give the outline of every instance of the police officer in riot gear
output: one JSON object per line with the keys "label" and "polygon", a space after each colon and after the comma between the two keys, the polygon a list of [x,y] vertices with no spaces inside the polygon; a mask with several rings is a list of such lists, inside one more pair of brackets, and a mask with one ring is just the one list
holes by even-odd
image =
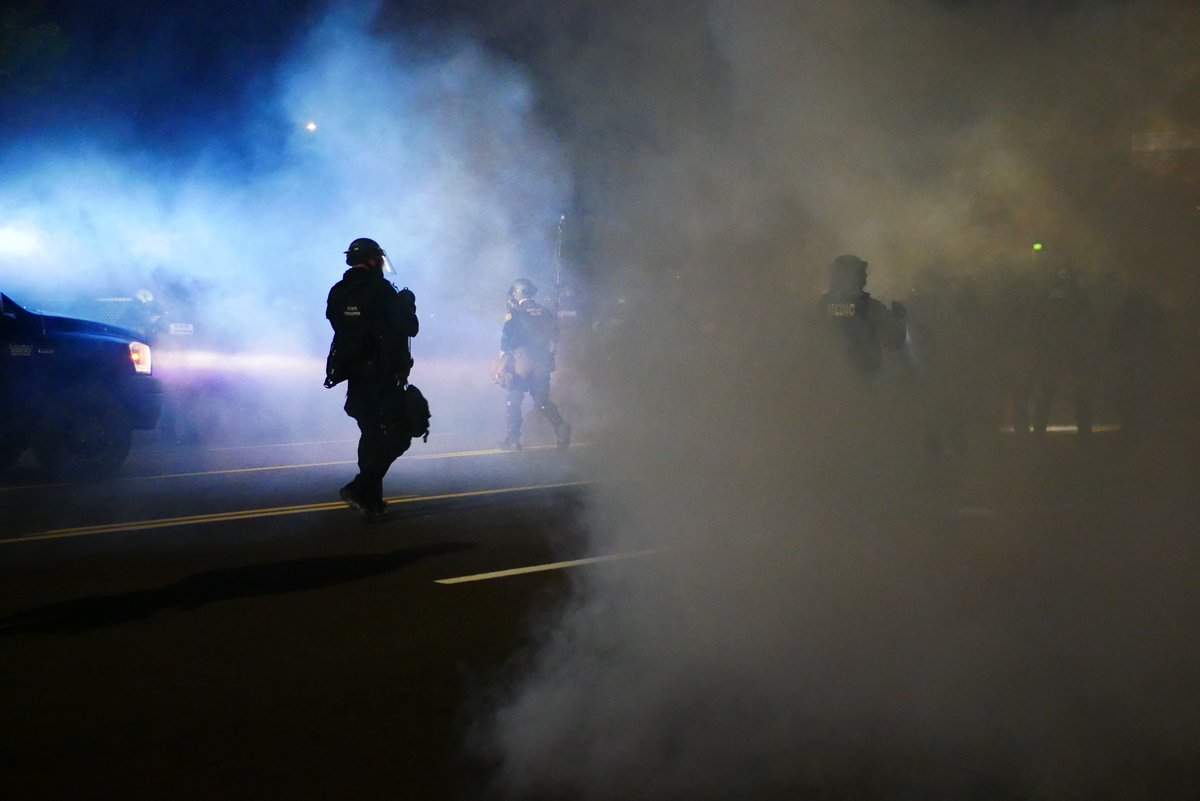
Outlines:
{"label": "police officer in riot gear", "polygon": [[555,314],[533,300],[538,288],[529,280],[522,277],[513,283],[508,293],[507,310],[501,336],[501,356],[497,379],[506,392],[506,435],[499,447],[508,450],[519,450],[523,415],[522,410],[524,395],[528,392],[537,408],[554,428],[558,449],[566,449],[570,445],[571,428],[562,418],[556,406],[550,399],[550,374],[555,368],[553,348],[558,336],[558,326]]}
{"label": "police officer in riot gear", "polygon": [[1063,265],[1051,273],[1034,303],[1032,318],[1033,331],[1037,337],[1037,349],[1030,354],[1030,367],[1033,378],[1033,430],[1035,434],[1045,434],[1049,425],[1051,413],[1060,383],[1065,381],[1070,387],[1077,432],[1085,439],[1093,432],[1092,399],[1096,368],[1092,342],[1097,338],[1091,301],[1073,266]]}
{"label": "police officer in riot gear", "polygon": [[901,303],[893,302],[890,309],[865,291],[868,263],[854,255],[841,255],[829,265],[829,289],[821,298],[822,314],[831,324],[844,345],[852,367],[863,376],[875,376],[882,367],[884,350],[897,350],[904,345],[907,333],[906,324],[907,312]]}
{"label": "police officer in riot gear", "polygon": [[1166,312],[1160,300],[1143,288],[1132,284],[1124,289],[1108,325],[1105,354],[1108,373],[1108,389],[1118,417],[1122,438],[1128,441],[1150,433],[1163,423],[1163,409],[1154,414],[1155,399],[1159,397],[1168,373],[1170,344],[1169,327]]}
{"label": "police officer in riot gear", "polygon": [[405,288],[398,291],[383,275],[387,255],[374,239],[360,238],[353,241],[345,253],[348,269],[328,294],[326,316],[334,330],[326,386],[347,381],[345,412],[354,418],[361,432],[358,447],[358,475],[340,490],[341,498],[370,522],[382,517],[387,509],[382,497],[382,479],[391,465],[411,445],[411,437],[401,422],[404,392],[412,364],[408,341],[419,331],[414,293]]}

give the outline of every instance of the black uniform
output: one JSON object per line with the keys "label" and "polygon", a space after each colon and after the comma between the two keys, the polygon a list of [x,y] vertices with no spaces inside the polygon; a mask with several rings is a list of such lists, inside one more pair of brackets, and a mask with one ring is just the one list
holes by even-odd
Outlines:
{"label": "black uniform", "polygon": [[379,514],[383,511],[382,480],[390,466],[411,445],[411,438],[399,421],[403,406],[403,392],[412,364],[407,340],[419,331],[414,294],[406,289],[399,291],[384,278],[381,268],[351,267],[329,291],[326,316],[334,330],[333,348],[346,374],[348,387],[344,409],[357,423],[361,432],[358,447],[358,476],[342,490],[342,497],[354,505],[363,507],[368,514]]}
{"label": "black uniform", "polygon": [[906,338],[906,313],[902,304],[894,303],[892,310],[865,291],[868,263],[855,256],[847,254],[837,258],[829,265],[830,289],[821,298],[820,311],[845,347],[849,363],[864,376],[875,376],[883,365],[883,350],[897,350],[903,346]]}
{"label": "black uniform", "polygon": [[1106,360],[1109,365],[1109,391],[1114,401],[1122,435],[1127,438],[1144,434],[1161,422],[1163,416],[1161,408],[1156,415],[1152,406],[1163,388],[1168,371],[1169,347],[1168,324],[1165,310],[1159,300],[1139,287],[1128,287],[1113,315],[1108,332]]}
{"label": "black uniform", "polygon": [[1030,369],[1033,377],[1034,433],[1044,434],[1048,427],[1051,412],[1060,382],[1066,379],[1072,391],[1075,420],[1079,434],[1086,436],[1092,432],[1092,401],[1095,367],[1091,344],[1095,338],[1093,314],[1090,299],[1072,269],[1060,269],[1053,277],[1050,284],[1036,299],[1032,315],[1033,331],[1037,338],[1037,350],[1030,354]]}
{"label": "black uniform", "polygon": [[884,350],[896,350],[904,344],[906,331],[903,319],[899,318],[881,302],[864,291],[853,293],[825,293],[821,299],[821,312],[834,327],[845,346],[850,364],[863,375],[872,376],[878,373],[882,365]]}
{"label": "black uniform", "polygon": [[550,399],[550,378],[555,365],[553,347],[558,335],[557,321],[554,315],[530,297],[510,301],[502,330],[500,346],[502,353],[511,355],[511,370],[506,383],[506,437],[501,447],[512,449],[518,448],[523,416],[522,407],[525,393],[528,392],[537,408],[554,427],[559,449],[569,447],[570,429],[561,416],[556,406]]}

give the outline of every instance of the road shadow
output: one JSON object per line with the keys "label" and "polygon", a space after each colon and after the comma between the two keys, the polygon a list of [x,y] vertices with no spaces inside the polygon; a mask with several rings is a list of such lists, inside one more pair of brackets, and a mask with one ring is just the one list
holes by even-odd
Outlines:
{"label": "road shadow", "polygon": [[403,569],[423,559],[467,550],[476,546],[463,542],[400,549],[383,553],[349,554],[288,560],[201,572],[160,588],[107,596],[93,596],[48,604],[0,617],[0,636],[28,633],[81,633],[113,625],[146,619],[165,609],[189,611],[214,602],[308,591],[336,585],[355,582]]}

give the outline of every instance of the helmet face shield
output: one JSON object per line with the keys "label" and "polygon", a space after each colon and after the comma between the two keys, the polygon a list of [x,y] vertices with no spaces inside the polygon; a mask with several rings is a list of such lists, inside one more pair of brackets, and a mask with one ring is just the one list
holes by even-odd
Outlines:
{"label": "helmet face shield", "polygon": [[386,255],[381,246],[373,240],[368,238],[359,238],[352,241],[345,253],[347,266],[353,266],[365,264],[382,268],[386,262]]}

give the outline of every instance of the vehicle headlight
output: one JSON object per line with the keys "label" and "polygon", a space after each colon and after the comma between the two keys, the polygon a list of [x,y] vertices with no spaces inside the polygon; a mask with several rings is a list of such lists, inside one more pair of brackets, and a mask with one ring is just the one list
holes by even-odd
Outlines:
{"label": "vehicle headlight", "polygon": [[143,374],[151,374],[152,370],[152,359],[151,348],[146,344],[139,342],[130,342],[129,347],[130,357],[135,369],[136,373]]}

